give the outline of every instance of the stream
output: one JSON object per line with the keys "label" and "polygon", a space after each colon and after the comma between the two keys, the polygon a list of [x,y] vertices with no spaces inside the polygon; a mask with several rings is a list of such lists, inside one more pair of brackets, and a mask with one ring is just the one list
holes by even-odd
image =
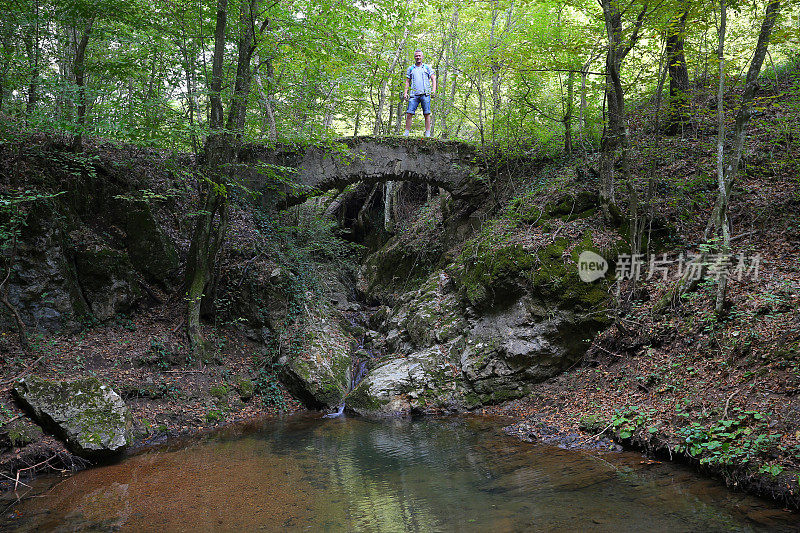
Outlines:
{"label": "stream", "polygon": [[318,414],[305,414],[248,423],[141,451],[117,463],[65,476],[43,476],[34,481],[22,501],[13,505],[13,495],[4,496],[0,529],[20,531],[239,531],[243,530],[340,531],[637,531],[797,531],[798,516],[759,499],[725,489],[718,481],[705,479],[679,466],[649,461],[635,453],[596,454],[528,444],[501,433],[504,421],[473,416],[382,422],[349,417],[322,420]]}

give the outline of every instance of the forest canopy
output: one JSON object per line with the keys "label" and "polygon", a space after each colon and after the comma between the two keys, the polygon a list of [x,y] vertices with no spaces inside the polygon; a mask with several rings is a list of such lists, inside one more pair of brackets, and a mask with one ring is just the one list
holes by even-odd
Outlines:
{"label": "forest canopy", "polygon": [[[631,50],[620,59],[620,83],[626,100],[676,107],[697,105],[679,95],[691,84],[712,88],[716,86],[721,5],[728,9],[724,73],[742,77],[753,54],[767,2],[607,1],[535,1],[495,0],[472,2],[430,0],[423,2],[329,0],[274,2],[232,0],[131,2],[116,0],[2,0],[0,27],[0,113],[40,130],[95,135],[156,147],[198,152],[211,126],[215,42],[222,42],[219,99],[227,105],[235,98],[238,69],[247,68],[246,87],[242,134],[249,139],[286,140],[362,134],[391,135],[402,133],[403,75],[418,48],[438,74],[439,90],[433,101],[434,136],[570,152],[599,146],[609,108],[606,87],[609,55],[615,34]],[[796,3],[781,3],[763,75],[797,60],[799,21]],[[242,64],[241,44],[249,38],[252,43],[247,65]],[[681,112],[670,120],[680,129]],[[226,17],[220,36],[220,12]]]}

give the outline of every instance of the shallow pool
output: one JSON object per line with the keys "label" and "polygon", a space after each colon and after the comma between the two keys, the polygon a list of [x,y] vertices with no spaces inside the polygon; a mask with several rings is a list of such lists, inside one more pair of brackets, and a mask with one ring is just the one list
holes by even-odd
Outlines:
{"label": "shallow pool", "polygon": [[262,421],[140,452],[116,464],[84,471],[68,477],[39,477],[24,500],[12,507],[6,497],[0,527],[22,530],[223,531],[474,531],[797,531],[798,517],[761,500],[726,490],[716,481],[704,479],[683,468],[649,461],[637,454],[595,454],[527,444],[502,434],[500,421],[475,417],[463,417],[397,422],[375,422],[356,418],[326,419],[304,415]]}

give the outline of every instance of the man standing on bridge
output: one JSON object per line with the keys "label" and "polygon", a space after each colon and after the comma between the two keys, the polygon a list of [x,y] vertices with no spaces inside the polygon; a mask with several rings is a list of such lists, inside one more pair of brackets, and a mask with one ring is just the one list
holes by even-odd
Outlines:
{"label": "man standing on bridge", "polygon": [[[423,54],[421,50],[414,51],[415,65],[408,67],[405,79],[404,99],[409,100],[406,116],[406,120],[404,136],[409,136],[413,117],[418,106],[422,105],[425,124],[425,137],[431,137],[431,98],[435,97],[437,87],[435,72],[430,66],[422,62]],[[409,99],[409,87],[412,91]]]}

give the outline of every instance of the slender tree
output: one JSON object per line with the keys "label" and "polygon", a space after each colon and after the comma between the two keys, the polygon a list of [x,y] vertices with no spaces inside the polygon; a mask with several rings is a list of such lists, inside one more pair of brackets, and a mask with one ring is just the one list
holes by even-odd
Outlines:
{"label": "slender tree", "polygon": [[223,63],[226,46],[226,33],[228,10],[228,0],[218,0],[214,38],[214,53],[212,63],[212,79],[209,96],[210,110],[210,132],[205,142],[204,151],[205,170],[207,175],[203,207],[198,215],[186,265],[187,306],[187,335],[192,352],[201,359],[207,353],[208,347],[200,327],[201,302],[211,283],[216,257],[223,242],[228,222],[227,217],[228,187],[245,123],[248,98],[252,79],[251,62],[256,48],[255,37],[255,0],[243,1],[240,6],[239,21],[240,36],[237,47],[236,75],[225,127],[225,115],[222,103]]}
{"label": "slender tree", "polygon": [[[639,6],[635,18],[628,28],[624,28],[623,17],[628,9],[636,6],[632,1],[624,10],[620,10],[618,0],[601,0],[603,15],[608,41],[608,49],[606,55],[606,77],[605,92],[607,115],[606,127],[603,134],[600,164],[600,175],[601,179],[600,192],[601,206],[605,220],[617,223],[621,218],[621,214],[615,202],[615,187],[614,170],[616,166],[626,182],[630,180],[629,157],[629,133],[626,121],[622,68],[625,59],[637,43],[650,4],[645,2]],[[631,185],[629,191],[635,190]]]}
{"label": "slender tree", "polygon": [[[730,196],[737,176],[746,137],[746,128],[752,116],[753,101],[758,87],[758,79],[767,51],[771,35],[782,4],[779,0],[770,0],[767,4],[758,39],[746,77],[744,89],[734,125],[730,153],[726,158],[726,142],[724,112],[724,63],[725,38],[727,25],[727,6],[725,0],[720,0],[720,24],[718,34],[719,84],[717,99],[718,124],[717,153],[717,174],[718,196],[706,229],[706,240],[711,242],[718,253],[716,260],[721,262],[731,251],[731,232],[729,214]],[[727,282],[727,272],[725,268],[718,268],[719,273],[715,303],[715,310],[718,315],[723,312],[726,298]]]}
{"label": "slender tree", "polygon": [[689,120],[689,81],[688,70],[684,50],[684,45],[686,29],[686,23],[689,12],[689,2],[685,0],[679,0],[678,5],[679,9],[677,14],[670,20],[667,31],[666,52],[667,67],[669,75],[669,104],[665,126],[666,132],[673,135],[682,131]]}

